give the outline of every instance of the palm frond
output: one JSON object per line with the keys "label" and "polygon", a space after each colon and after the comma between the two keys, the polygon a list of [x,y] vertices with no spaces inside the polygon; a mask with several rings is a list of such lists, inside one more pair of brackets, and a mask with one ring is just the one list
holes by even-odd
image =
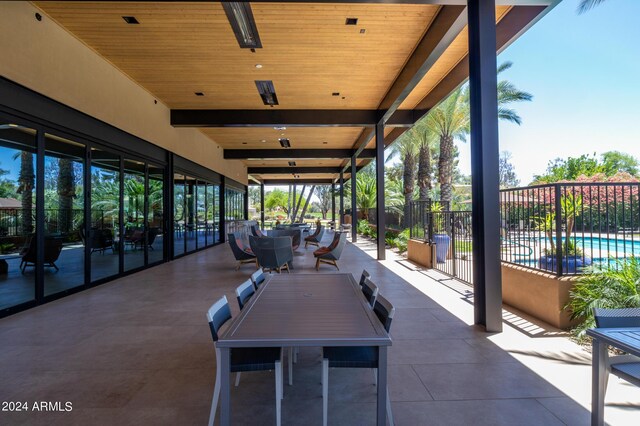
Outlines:
{"label": "palm frond", "polygon": [[606,0],[582,0],[579,5],[578,8],[578,13],[580,14],[584,13],[600,4],[604,2]]}

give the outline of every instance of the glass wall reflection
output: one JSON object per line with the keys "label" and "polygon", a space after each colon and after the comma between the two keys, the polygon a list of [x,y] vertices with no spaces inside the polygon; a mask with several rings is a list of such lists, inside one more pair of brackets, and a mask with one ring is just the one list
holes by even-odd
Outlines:
{"label": "glass wall reflection", "polygon": [[185,199],[186,201],[185,192],[185,186],[184,177],[182,174],[176,173],[174,176],[174,199],[173,226],[174,248],[174,256],[178,256],[185,253],[185,224],[186,216]]}
{"label": "glass wall reflection", "polygon": [[164,260],[164,227],[163,192],[164,188],[163,179],[164,168],[150,164],[149,163],[148,168],[149,183],[148,184],[148,209],[147,222],[148,230],[147,238],[148,260],[149,264]]}
{"label": "glass wall reflection", "polygon": [[196,213],[197,187],[195,178],[186,175],[185,180],[185,226],[186,252],[191,252],[197,250],[197,238],[196,234],[197,228]]}
{"label": "glass wall reflection", "polygon": [[92,153],[91,178],[91,228],[88,236],[84,238],[85,244],[89,245],[91,253],[91,281],[102,279],[119,273],[118,243],[120,238],[119,232],[120,185],[119,156],[109,152],[93,148]]}
{"label": "glass wall reflection", "polygon": [[196,188],[196,222],[195,226],[197,247],[202,248],[206,247],[207,228],[206,213],[206,183],[201,180],[198,180]]}
{"label": "glass wall reflection", "polygon": [[124,255],[124,270],[126,271],[143,267],[145,263],[144,253],[145,249],[146,216],[145,211],[145,163],[131,160],[124,160],[124,188],[123,201],[124,223],[123,245]]}
{"label": "glass wall reflection", "polygon": [[44,292],[45,296],[84,284],[85,253],[82,237],[84,222],[84,167],[85,145],[49,134],[45,134],[45,138],[44,183],[45,200],[44,213],[45,222],[44,259]]}
{"label": "glass wall reflection", "polygon": [[35,259],[35,233],[36,160],[36,134],[35,130],[8,123],[0,123],[0,309],[18,305],[35,299],[35,275],[34,271]]}

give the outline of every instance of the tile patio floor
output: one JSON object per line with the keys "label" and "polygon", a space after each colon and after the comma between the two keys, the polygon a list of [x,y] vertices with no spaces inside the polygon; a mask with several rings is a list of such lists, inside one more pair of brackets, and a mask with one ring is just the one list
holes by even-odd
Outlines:
{"label": "tile patio floor", "polygon": [[[214,352],[205,316],[206,308],[224,293],[229,298],[234,316],[238,311],[233,290],[254,271],[248,264],[236,272],[229,247],[222,245],[0,320],[0,401],[71,401],[74,411],[58,413],[0,413],[0,425],[203,425],[207,422],[215,376]],[[375,247],[367,242],[347,246],[340,262],[342,271],[358,274],[365,268],[398,310],[391,331],[394,343],[390,351],[389,383],[395,419],[397,425],[585,425],[589,423],[590,387],[590,355],[552,330],[543,330],[506,313],[525,333],[505,324],[505,332],[492,336],[473,326],[473,312],[468,289],[432,272],[421,271],[389,252],[387,262],[374,261]],[[368,425],[374,423],[375,389],[371,372],[364,370],[337,369],[330,372],[329,424],[337,425]],[[294,385],[284,387],[283,418],[284,425],[321,425],[320,349],[303,348],[294,370]],[[232,390],[233,421],[238,425],[267,425],[275,423],[273,372],[244,373],[239,387]],[[609,424],[640,425],[640,391],[612,376],[607,396],[606,419]],[[298,250],[295,273],[315,273],[311,248]],[[335,273],[326,264],[319,273]]]}

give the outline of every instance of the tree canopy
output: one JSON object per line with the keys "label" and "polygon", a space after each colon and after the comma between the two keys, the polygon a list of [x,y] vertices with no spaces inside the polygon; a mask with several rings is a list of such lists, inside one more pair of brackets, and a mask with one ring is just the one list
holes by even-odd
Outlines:
{"label": "tree canopy", "polygon": [[545,173],[541,175],[535,175],[533,184],[540,184],[557,182],[562,181],[573,181],[582,176],[590,177],[596,175],[601,174],[607,177],[613,176],[619,173],[626,173],[635,176],[639,174],[640,164],[636,158],[629,154],[616,151],[609,151],[602,154],[599,159],[596,154],[590,155],[584,154],[578,157],[568,157],[567,159],[557,158],[549,162]]}

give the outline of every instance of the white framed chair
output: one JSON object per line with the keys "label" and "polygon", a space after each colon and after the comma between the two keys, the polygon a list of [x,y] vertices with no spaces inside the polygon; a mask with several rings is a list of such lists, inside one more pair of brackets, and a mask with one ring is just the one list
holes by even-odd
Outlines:
{"label": "white framed chair", "polygon": [[[283,397],[283,378],[281,365],[282,355],[282,348],[235,348],[231,349],[230,358],[230,372],[254,371],[275,370],[276,418],[276,425],[281,426],[281,401]],[[226,322],[232,318],[230,308],[226,296],[223,296],[211,306],[207,312],[207,317],[214,344],[216,357],[216,379],[209,420],[209,426],[213,426],[220,394],[221,382],[221,371],[218,361],[220,358],[220,350],[216,344],[219,338],[220,329]]]}

